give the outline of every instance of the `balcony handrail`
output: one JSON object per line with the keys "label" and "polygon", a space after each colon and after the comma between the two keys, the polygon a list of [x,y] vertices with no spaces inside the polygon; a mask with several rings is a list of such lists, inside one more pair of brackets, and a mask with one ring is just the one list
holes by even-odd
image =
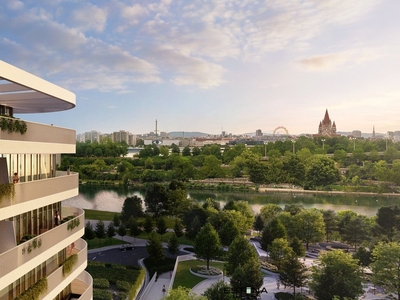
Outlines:
{"label": "balcony handrail", "polygon": [[[79,208],[71,207],[62,207],[62,211],[63,215],[73,215],[76,213],[75,217],[68,221],[44,232],[36,236],[36,237],[18,245],[0,254],[0,278],[6,275],[13,270],[19,267],[33,259],[47,250],[61,242],[72,234],[80,230],[84,229],[84,210]],[[77,219],[79,219],[79,225],[70,231],[69,232],[68,226],[69,222]],[[28,249],[35,239],[38,244],[40,239],[41,245],[33,249],[32,248],[30,253]],[[54,240],[54,237],[59,237],[59,240]],[[53,234],[55,232],[58,234]]]}

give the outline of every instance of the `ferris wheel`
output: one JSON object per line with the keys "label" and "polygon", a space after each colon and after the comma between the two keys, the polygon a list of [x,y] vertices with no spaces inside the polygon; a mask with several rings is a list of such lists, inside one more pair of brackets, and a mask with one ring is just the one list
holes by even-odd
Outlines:
{"label": "ferris wheel", "polygon": [[287,134],[285,135],[289,136],[289,133],[286,127],[280,126],[279,126],[275,128],[273,132],[273,136],[276,136],[276,133],[280,131],[281,130],[282,130]]}

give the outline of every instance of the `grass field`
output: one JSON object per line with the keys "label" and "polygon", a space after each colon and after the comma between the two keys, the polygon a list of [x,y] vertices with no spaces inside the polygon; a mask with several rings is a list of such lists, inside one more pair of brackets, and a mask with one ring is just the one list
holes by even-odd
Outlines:
{"label": "grass field", "polygon": [[112,221],[114,217],[115,213],[116,214],[120,215],[120,213],[105,211],[101,211],[88,209],[84,209],[85,213],[85,219],[95,220]]}
{"label": "grass field", "polygon": [[88,244],[88,249],[94,249],[109,246],[124,244],[125,244],[128,242],[113,238],[106,238],[101,240],[101,244],[100,241],[98,238],[96,238],[92,240],[86,240]]}
{"label": "grass field", "polygon": [[[181,286],[186,287],[191,289],[192,288],[197,284],[206,279],[194,275],[190,273],[190,268],[202,265],[206,265],[206,261],[194,260],[188,260],[190,261],[185,261],[179,262],[174,282],[173,287],[174,288],[178,288],[176,287]],[[210,260],[210,266],[212,266],[221,269],[222,271],[224,267],[224,263],[218,262],[211,262]]]}

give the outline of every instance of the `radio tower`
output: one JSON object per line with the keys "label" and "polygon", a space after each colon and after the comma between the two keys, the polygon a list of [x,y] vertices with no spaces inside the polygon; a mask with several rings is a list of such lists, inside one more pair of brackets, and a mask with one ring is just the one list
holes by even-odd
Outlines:
{"label": "radio tower", "polygon": [[155,136],[158,136],[158,132],[157,123],[157,118],[155,121]]}

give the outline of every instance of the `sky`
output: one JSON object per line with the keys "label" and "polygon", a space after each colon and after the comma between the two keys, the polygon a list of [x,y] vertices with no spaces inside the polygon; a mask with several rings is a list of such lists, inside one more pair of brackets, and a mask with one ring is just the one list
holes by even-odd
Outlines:
{"label": "sky", "polygon": [[201,0],[197,1],[177,0],[86,0],[2,0],[0,6],[0,59],[69,90],[76,94],[76,108],[67,111],[54,113],[17,115],[22,119],[75,129],[77,133],[95,130],[105,133],[122,130],[137,134],[154,131],[157,118],[159,131],[197,131],[213,134],[224,132],[236,134],[248,133],[260,129],[265,133],[271,133],[279,126],[285,126],[290,134],[316,133],[327,108],[339,131],[360,130],[364,133],[371,133],[374,126],[377,133],[400,130],[400,17],[400,1],[396,0]]}

